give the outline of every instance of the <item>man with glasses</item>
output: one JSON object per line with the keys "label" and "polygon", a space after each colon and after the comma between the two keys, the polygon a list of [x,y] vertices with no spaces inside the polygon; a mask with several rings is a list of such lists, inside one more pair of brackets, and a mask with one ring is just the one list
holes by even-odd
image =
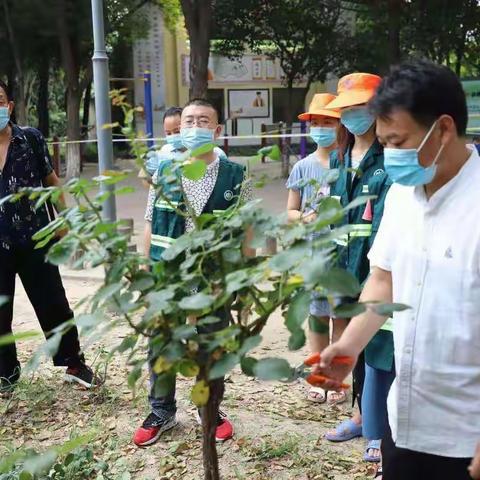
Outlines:
{"label": "man with glasses", "polygon": [[[198,216],[204,213],[225,210],[239,202],[248,201],[251,197],[251,184],[245,181],[245,171],[244,167],[219,156],[215,149],[194,158],[203,161],[208,165],[204,176],[196,181],[181,177],[182,190],[194,212]],[[192,219],[179,216],[168,203],[159,201],[154,197],[150,197],[146,218],[151,224],[151,238],[149,254],[152,261],[162,261],[162,254],[174,241],[184,233],[193,231],[195,227]],[[183,110],[181,117],[180,135],[184,147],[192,151],[204,145],[213,144],[218,137],[222,128],[218,121],[218,114],[213,105],[204,100],[198,99],[189,102]],[[134,434],[133,441],[138,446],[151,445],[159,439],[163,432],[170,430],[177,424],[176,417],[175,383],[166,396],[157,395],[155,390],[156,374],[151,371],[151,388],[149,398],[151,412],[141,426]],[[233,426],[224,413],[219,411],[216,432],[216,439],[219,443],[233,437]],[[214,324],[198,326],[198,333],[210,333],[224,329],[230,324],[231,315],[229,311],[223,309],[215,313],[221,320]],[[164,161],[159,166],[154,180],[161,183],[166,176],[163,172],[171,166],[172,161]],[[252,256],[254,252],[248,248],[244,248],[244,255]],[[224,378],[217,379],[223,394]],[[182,196],[178,192],[178,201],[182,202]],[[151,351],[150,360],[155,360]]]}

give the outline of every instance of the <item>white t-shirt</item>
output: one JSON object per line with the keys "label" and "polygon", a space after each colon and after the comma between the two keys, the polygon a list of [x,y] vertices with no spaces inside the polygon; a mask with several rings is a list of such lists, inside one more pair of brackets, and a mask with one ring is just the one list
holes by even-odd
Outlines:
{"label": "white t-shirt", "polygon": [[480,439],[480,157],[474,148],[469,159],[457,175],[427,200],[423,187],[407,187],[394,184],[387,195],[382,222],[369,256],[371,265],[392,272],[393,301],[409,305],[411,309],[393,314],[393,328],[397,377],[390,391],[388,402],[389,419],[394,439],[398,447],[441,456],[464,458],[473,456],[476,444]]}

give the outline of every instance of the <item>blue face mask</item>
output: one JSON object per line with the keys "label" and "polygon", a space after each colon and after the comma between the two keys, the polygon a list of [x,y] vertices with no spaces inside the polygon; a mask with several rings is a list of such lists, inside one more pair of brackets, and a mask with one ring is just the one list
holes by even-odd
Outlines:
{"label": "blue face mask", "polygon": [[332,127],[310,127],[310,136],[315,143],[320,147],[329,147],[335,142],[336,138],[336,128]]}
{"label": "blue face mask", "polygon": [[365,134],[371,127],[375,121],[375,117],[368,111],[367,107],[361,107],[359,108],[355,108],[344,111],[341,112],[341,122],[352,134],[357,136]]}
{"label": "blue face mask", "polygon": [[177,134],[173,134],[166,136],[166,143],[170,145],[176,150],[183,148],[183,145],[181,136],[178,132]]}
{"label": "blue face mask", "polygon": [[182,128],[180,133],[183,146],[190,150],[193,150],[203,145],[215,142],[214,141],[214,130],[206,128],[196,127],[191,127],[187,128]]}
{"label": "blue face mask", "polygon": [[419,162],[419,153],[432,133],[437,122],[435,122],[417,149],[406,149],[384,148],[384,162],[385,170],[393,182],[408,186],[416,186],[429,184],[435,176],[437,169],[437,161],[443,150],[444,145],[441,146],[431,165],[427,167],[421,166]]}
{"label": "blue face mask", "polygon": [[10,115],[8,107],[0,107],[0,130],[2,130],[6,128],[10,119]]}

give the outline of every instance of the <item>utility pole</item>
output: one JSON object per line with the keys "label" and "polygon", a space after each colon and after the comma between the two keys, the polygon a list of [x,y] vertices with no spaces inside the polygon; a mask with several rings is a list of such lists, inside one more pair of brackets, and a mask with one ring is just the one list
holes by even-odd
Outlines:
{"label": "utility pole", "polygon": [[[111,125],[111,108],[109,94],[109,75],[108,58],[105,45],[104,19],[103,10],[103,0],[91,0],[92,10],[92,19],[94,42],[94,54],[92,58],[93,66],[93,76],[95,99],[96,122],[99,171],[100,175],[113,168],[113,153],[112,132],[111,128],[103,128],[103,125]],[[103,220],[112,222],[116,220],[116,211],[115,198],[113,194],[103,203],[102,214]],[[102,192],[110,191],[113,192],[115,186],[102,184]]]}

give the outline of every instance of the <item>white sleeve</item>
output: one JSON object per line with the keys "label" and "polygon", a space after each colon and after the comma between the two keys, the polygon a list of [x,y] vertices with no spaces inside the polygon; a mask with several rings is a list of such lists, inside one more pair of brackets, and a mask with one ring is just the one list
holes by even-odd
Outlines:
{"label": "white sleeve", "polygon": [[394,212],[396,200],[395,195],[395,188],[392,187],[387,194],[385,201],[385,203],[383,215],[378,232],[376,235],[373,245],[370,250],[368,256],[370,263],[370,267],[377,267],[390,272],[392,268],[393,257],[395,249],[395,238],[399,238],[395,232],[395,214]]}

